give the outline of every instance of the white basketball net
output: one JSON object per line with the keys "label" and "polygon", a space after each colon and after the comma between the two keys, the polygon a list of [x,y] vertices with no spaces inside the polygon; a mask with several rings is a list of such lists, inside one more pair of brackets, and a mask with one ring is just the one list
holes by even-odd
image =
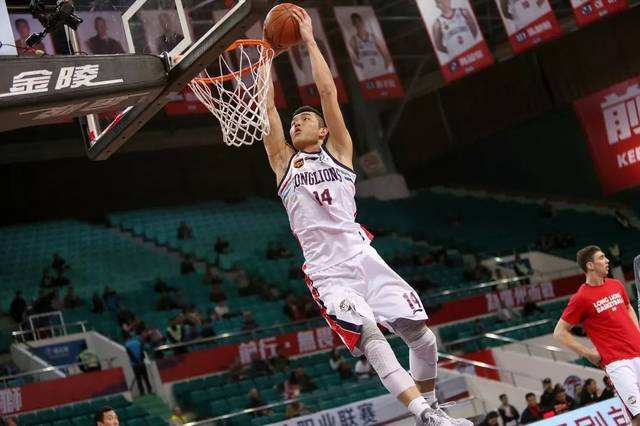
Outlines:
{"label": "white basketball net", "polygon": [[199,76],[190,82],[189,86],[199,100],[220,122],[224,143],[230,146],[250,145],[268,135],[270,131],[266,101],[269,88],[271,66],[274,56],[274,50],[267,45],[257,41],[238,41],[219,57],[218,63],[219,77],[212,78],[206,69],[201,72]]}

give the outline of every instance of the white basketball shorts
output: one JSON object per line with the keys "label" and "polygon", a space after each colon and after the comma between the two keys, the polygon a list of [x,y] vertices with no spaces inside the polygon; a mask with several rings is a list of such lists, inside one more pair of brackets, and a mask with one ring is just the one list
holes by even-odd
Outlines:
{"label": "white basketball shorts", "polygon": [[373,247],[366,245],[362,252],[343,262],[305,277],[306,282],[323,316],[329,325],[341,338],[344,343],[354,355],[359,356],[360,352],[356,346],[360,337],[364,317],[393,331],[391,323],[400,318],[424,321],[428,318],[423,305],[416,291],[385,263]]}
{"label": "white basketball shorts", "polygon": [[615,361],[606,365],[605,370],[607,374],[610,378],[614,386],[619,397],[629,412],[633,417],[640,415],[640,358],[635,358],[623,360]]}

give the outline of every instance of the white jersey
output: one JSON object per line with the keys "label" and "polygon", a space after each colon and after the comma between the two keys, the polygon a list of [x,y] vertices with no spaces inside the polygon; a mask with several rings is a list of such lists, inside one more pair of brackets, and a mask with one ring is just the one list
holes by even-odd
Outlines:
{"label": "white jersey", "polygon": [[297,152],[290,160],[288,168],[279,185],[278,192],[286,209],[292,231],[301,246],[305,260],[305,273],[310,274],[343,262],[360,253],[370,242],[369,234],[356,222],[355,184],[356,174],[333,158],[324,146],[321,151],[313,153]]}
{"label": "white jersey", "polygon": [[539,18],[550,10],[546,1],[541,8],[538,4],[536,0],[508,0],[508,6],[509,12],[513,18],[513,22],[515,29],[515,33],[521,30],[531,23]]}
{"label": "white jersey", "polygon": [[442,15],[437,18],[441,29],[443,45],[446,47],[450,59],[452,60],[459,55],[474,45],[475,38],[472,33],[469,27],[466,19],[461,8],[454,8],[452,16],[448,18]]}
{"label": "white jersey", "polygon": [[379,50],[374,37],[368,32],[365,38],[362,38],[357,34],[352,37],[352,45],[355,45],[355,53],[359,62],[362,64],[362,68],[355,66],[356,70],[366,79],[373,78],[387,73],[386,65],[382,54]]}

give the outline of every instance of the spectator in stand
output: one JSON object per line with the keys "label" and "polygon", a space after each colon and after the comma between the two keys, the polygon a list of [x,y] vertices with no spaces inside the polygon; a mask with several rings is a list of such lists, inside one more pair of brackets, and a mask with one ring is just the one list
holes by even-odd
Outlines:
{"label": "spectator in stand", "polygon": [[80,370],[84,372],[99,371],[101,370],[100,362],[96,353],[88,349],[86,342],[81,343],[81,351],[78,355],[79,366]]}
{"label": "spectator in stand", "polygon": [[118,426],[119,424],[118,415],[112,407],[107,406],[103,406],[94,416],[94,424],[97,426]]}
{"label": "spectator in stand", "polygon": [[43,273],[40,284],[41,289],[42,288],[50,288],[55,286],[55,284],[52,276],[50,275],[49,268],[44,268]]}
{"label": "spectator in stand", "polygon": [[219,301],[214,308],[214,311],[218,318],[223,318],[227,319],[236,316],[240,315],[240,313],[235,311],[231,311],[227,304],[225,300],[224,299],[220,301]]}
{"label": "spectator in stand", "polygon": [[344,358],[340,353],[337,348],[333,348],[329,359],[329,363],[332,370],[338,372],[342,380],[349,379],[353,376],[353,370],[351,366]]}
{"label": "spectator in stand", "polygon": [[545,410],[553,408],[554,396],[554,390],[552,382],[550,378],[545,378],[542,383],[543,385],[543,392],[540,399],[540,404]]}
{"label": "spectator in stand", "polygon": [[527,424],[532,423],[538,421],[542,419],[542,412],[540,406],[539,406],[534,393],[529,393],[526,395],[527,407],[522,413],[520,420],[520,424]]}
{"label": "spectator in stand", "polygon": [[166,311],[176,309],[178,306],[178,304],[174,297],[168,292],[161,292],[156,301],[156,309],[159,311]]}
{"label": "spectator in stand", "polygon": [[141,396],[147,393],[152,393],[152,389],[144,361],[145,359],[145,353],[142,344],[135,331],[132,331],[129,336],[125,336],[125,341],[124,345],[129,356],[139,391]]}
{"label": "spectator in stand", "polygon": [[287,317],[291,321],[297,321],[305,319],[304,313],[302,309],[298,305],[295,295],[289,294],[285,300],[285,305],[283,308],[283,312]]}
{"label": "spectator in stand", "polygon": [[105,286],[102,297],[107,309],[114,311],[116,311],[118,307],[119,303],[119,296],[116,291],[109,286]]}
{"label": "spectator in stand", "polygon": [[498,319],[504,323],[508,323],[516,319],[520,318],[520,315],[510,306],[508,306],[502,302],[498,295],[499,308],[497,314]]}
{"label": "spectator in stand", "polygon": [[268,375],[273,372],[270,365],[266,360],[262,359],[259,353],[252,353],[251,358],[251,365],[250,369],[255,377],[259,376]]}
{"label": "spectator in stand", "polygon": [[191,228],[187,225],[185,221],[181,221],[178,228],[177,229],[177,238],[180,240],[184,240],[193,238],[193,232]]}
{"label": "spectator in stand", "polygon": [[[159,329],[155,327],[150,327],[140,332],[140,338],[145,348],[146,348],[152,351],[157,347],[165,343],[165,337]],[[161,354],[161,352],[158,353]]]}
{"label": "spectator in stand", "polygon": [[269,360],[271,368],[274,372],[284,372],[288,370],[290,365],[290,361],[285,352],[285,349],[283,345],[278,345],[276,348],[276,355]]}
{"label": "spectator in stand", "polygon": [[295,401],[288,405],[285,411],[285,418],[289,419],[301,416],[302,415],[309,414],[310,411],[307,408],[301,401]]}
{"label": "spectator in stand", "polygon": [[227,298],[221,287],[222,286],[218,283],[214,283],[213,285],[212,283],[212,289],[210,295],[210,299],[212,302],[219,303],[224,302]]}
{"label": "spectator in stand", "polygon": [[245,368],[241,361],[240,356],[236,356],[233,361],[230,365],[228,370],[228,374],[229,378],[233,381],[238,381],[243,380],[246,376],[245,372]]}
{"label": "spectator in stand", "polygon": [[538,312],[543,313],[544,311],[541,307],[540,308],[534,300],[527,294],[524,301],[523,310],[522,312],[524,317],[527,317],[534,314],[536,312]]}
{"label": "spectator in stand", "polygon": [[92,296],[92,309],[91,309],[93,313],[102,313],[105,309],[105,304],[103,300],[98,293],[99,292],[94,292]]}
{"label": "spectator in stand", "polygon": [[516,408],[513,405],[509,404],[508,398],[506,394],[499,395],[499,397],[501,404],[498,408],[498,412],[502,420],[503,426],[514,426],[518,425],[520,415]]}
{"label": "spectator in stand", "polygon": [[282,387],[284,399],[291,399],[296,398],[301,394],[301,389],[296,371],[292,371],[287,379],[283,384]]}
{"label": "spectator in stand", "polygon": [[554,401],[553,408],[556,414],[560,414],[577,408],[577,405],[574,399],[567,395],[565,389],[561,386],[557,386],[555,390],[555,396]]}
{"label": "spectator in stand", "polygon": [[[167,328],[166,333],[169,344],[179,344],[183,342],[183,338],[182,319],[179,315],[178,317],[171,318],[169,322],[169,326]],[[186,352],[186,347],[175,348],[174,353],[178,354]]]}
{"label": "spectator in stand", "polygon": [[300,279],[304,278],[304,274],[300,267],[295,263],[291,263],[289,267],[289,270],[288,275],[289,279]]}
{"label": "spectator in stand", "polygon": [[[530,275],[532,271],[531,271],[529,267],[521,258],[520,253],[516,253],[514,258],[514,262],[513,267],[514,271],[518,277],[524,277]],[[528,280],[520,281],[524,284],[528,284]]]}
{"label": "spectator in stand", "polygon": [[312,380],[305,372],[303,367],[298,367],[294,373],[296,377],[298,385],[299,383],[300,389],[301,393],[311,392],[317,389],[317,386]]}
{"label": "spectator in stand", "polygon": [[10,316],[15,322],[19,324],[23,321],[25,313],[27,309],[27,304],[26,300],[22,296],[22,292],[19,290],[17,290],[13,299],[10,306]]}
{"label": "spectator in stand", "polygon": [[64,272],[57,271],[55,276],[53,278],[53,286],[56,287],[62,287],[67,285],[71,282],[68,278],[64,276]]}
{"label": "spectator in stand", "polygon": [[182,412],[181,408],[179,406],[175,406],[172,411],[172,414],[169,420],[169,425],[172,426],[179,426],[187,423],[188,421],[187,419]]}
{"label": "spectator in stand", "polygon": [[606,375],[603,379],[603,382],[605,386],[605,388],[601,394],[599,398],[600,401],[606,400],[612,398],[616,396],[616,392],[612,382],[610,378]]}
{"label": "spectator in stand", "polygon": [[208,265],[206,271],[205,275],[202,280],[203,284],[208,285],[209,285],[222,282],[222,277],[218,269],[211,265]]}
{"label": "spectator in stand", "polygon": [[66,288],[66,293],[63,300],[64,308],[71,309],[79,307],[84,305],[84,301],[80,297],[75,294],[74,286],[70,286]]}
{"label": "spectator in stand", "polygon": [[371,365],[363,354],[356,363],[354,370],[355,375],[358,380],[362,380],[367,379],[371,377],[373,372]]}
{"label": "spectator in stand", "polygon": [[230,251],[230,247],[229,242],[225,240],[220,236],[218,236],[215,243],[214,248],[215,252],[219,255],[228,253]]}
{"label": "spectator in stand", "polygon": [[579,395],[580,400],[579,401],[579,405],[582,407],[599,401],[597,382],[593,378],[589,378],[585,380],[582,390]]}
{"label": "spectator in stand", "polygon": [[[265,406],[268,404],[263,401],[261,397],[257,388],[250,388],[248,395],[248,402],[245,408],[248,409],[253,409]],[[253,417],[267,416],[272,414],[271,410],[267,409],[260,410],[252,413]]]}
{"label": "spectator in stand", "polygon": [[38,297],[35,300],[32,307],[33,313],[38,314],[49,312],[53,310],[52,305],[53,296],[53,292],[48,292],[41,288],[38,293]]}
{"label": "spectator in stand", "polygon": [[210,317],[206,317],[205,319],[204,317],[203,323],[201,329],[201,337],[206,338],[215,336],[215,332],[213,326],[213,321]]}
{"label": "spectator in stand", "polygon": [[62,257],[57,253],[53,254],[53,259],[51,264],[51,268],[57,271],[59,275],[63,274],[66,270],[70,269],[70,267]]}
{"label": "spectator in stand", "polygon": [[487,414],[485,418],[479,425],[480,426],[498,426],[499,424],[499,416],[497,412],[493,411],[492,411]]}
{"label": "spectator in stand", "polygon": [[250,311],[247,311],[243,312],[243,321],[242,328],[240,328],[244,331],[248,331],[253,330],[259,328],[259,324],[257,323],[253,317],[252,313]]}
{"label": "spectator in stand", "polygon": [[192,273],[196,272],[195,271],[195,266],[193,261],[193,257],[190,255],[186,255],[181,264],[181,274],[184,275]]}
{"label": "spectator in stand", "polygon": [[162,277],[158,276],[155,281],[154,284],[154,292],[158,293],[162,293],[172,291],[176,291],[176,288],[169,286],[166,282]]}
{"label": "spectator in stand", "polygon": [[473,329],[474,331],[474,335],[482,335],[486,333],[486,330],[482,323],[480,319],[479,318],[474,320],[474,327]]}
{"label": "spectator in stand", "polygon": [[52,310],[62,310],[64,307],[63,299],[61,299],[59,295],[59,291],[57,288],[52,290],[50,294],[51,300],[51,304]]}

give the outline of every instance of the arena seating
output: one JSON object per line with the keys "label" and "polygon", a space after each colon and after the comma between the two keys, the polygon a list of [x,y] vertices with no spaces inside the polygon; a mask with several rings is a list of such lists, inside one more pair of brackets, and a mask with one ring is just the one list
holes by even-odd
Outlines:
{"label": "arena seating", "polygon": [[90,400],[56,407],[56,408],[37,411],[32,413],[26,413],[18,417],[18,424],[28,426],[94,426],[93,418],[96,412],[102,407],[106,405],[114,408],[117,413],[122,426],[154,426],[167,424],[166,421],[156,416],[152,416],[141,407],[131,403],[121,395],[107,397],[97,398]]}

